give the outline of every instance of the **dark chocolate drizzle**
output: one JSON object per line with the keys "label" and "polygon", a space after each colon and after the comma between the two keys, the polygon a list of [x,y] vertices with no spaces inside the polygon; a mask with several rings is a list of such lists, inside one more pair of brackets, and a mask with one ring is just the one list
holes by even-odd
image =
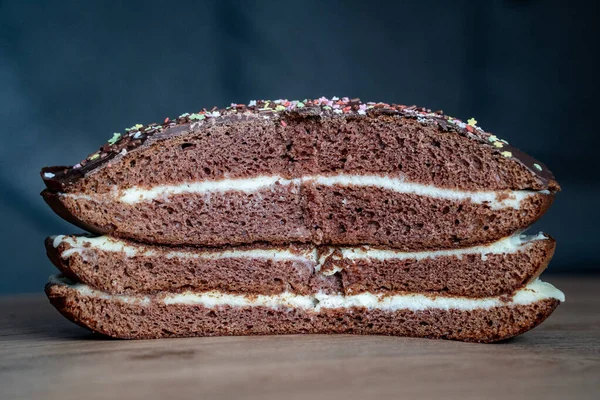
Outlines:
{"label": "dark chocolate drizzle", "polygon": [[97,151],[91,154],[84,160],[73,166],[42,167],[41,175],[48,189],[54,192],[65,192],[80,179],[104,167],[112,160],[116,161],[128,152],[135,150],[146,143],[150,143],[195,131],[209,124],[226,124],[249,119],[261,118],[278,121],[290,118],[373,118],[385,115],[413,119],[424,125],[434,125],[444,132],[454,132],[492,148],[494,152],[515,160],[531,171],[544,186],[556,191],[559,187],[554,180],[554,176],[544,164],[479,127],[471,120],[467,123],[446,115],[441,111],[434,112],[422,107],[370,102],[362,103],[359,99],[337,98],[328,99],[323,97],[318,99],[299,101],[278,100],[274,101],[263,100],[250,102],[249,105],[235,104],[223,109],[214,108],[210,110],[205,109],[193,114],[184,114],[175,119],[166,118],[161,124],[155,123],[147,125],[137,125],[126,130],[124,134],[114,137]]}

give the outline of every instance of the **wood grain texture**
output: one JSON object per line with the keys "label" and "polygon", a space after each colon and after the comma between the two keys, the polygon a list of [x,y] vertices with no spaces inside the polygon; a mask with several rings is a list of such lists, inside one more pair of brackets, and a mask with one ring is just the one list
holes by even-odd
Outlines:
{"label": "wood grain texture", "polygon": [[566,293],[567,301],[541,326],[522,336],[502,343],[488,345],[406,338],[314,335],[296,336],[196,338],[147,341],[123,341],[102,338],[72,324],[60,316],[41,295],[0,298],[0,398],[89,399],[162,398],[283,399],[313,399],[432,398],[484,399],[491,398],[533,399],[596,398],[600,392],[600,277],[588,278],[555,277],[548,280]]}

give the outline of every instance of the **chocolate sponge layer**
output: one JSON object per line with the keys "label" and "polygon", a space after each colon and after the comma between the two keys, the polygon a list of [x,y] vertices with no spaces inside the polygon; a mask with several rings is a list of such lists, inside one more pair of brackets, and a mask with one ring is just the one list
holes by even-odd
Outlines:
{"label": "chocolate sponge layer", "polygon": [[[274,294],[288,292],[305,295],[317,292],[355,294],[365,292],[431,292],[470,297],[492,296],[512,293],[539,275],[546,267],[554,252],[555,241],[548,237],[541,239],[525,239],[509,251],[500,252],[487,248],[464,249],[458,254],[443,252],[439,255],[420,253],[411,255],[393,250],[387,250],[387,258],[376,257],[367,251],[362,257],[351,256],[356,252],[362,252],[365,248],[350,248],[302,246],[248,246],[219,249],[178,248],[144,245],[125,240],[102,238],[104,245],[94,244],[94,239],[72,235],[46,239],[46,247],[49,258],[67,276],[108,293],[150,293],[158,291],[180,292],[186,290],[202,291],[215,290],[228,293]],[[351,254],[345,258],[342,251]]]}
{"label": "chocolate sponge layer", "polygon": [[555,299],[540,300],[526,305],[510,305],[464,311],[453,309],[430,309],[419,311],[404,309],[389,311],[361,307],[322,309],[318,311],[295,308],[273,308],[261,306],[241,307],[224,306],[212,307],[190,304],[166,304],[150,299],[148,305],[118,301],[106,296],[101,297],[89,296],[67,286],[50,283],[46,287],[46,292],[51,302],[59,312],[72,321],[95,332],[117,338],[132,339],[201,336],[236,335],[299,334],[313,333],[330,334],[374,334],[449,339],[476,342],[494,342],[521,334],[535,327],[550,315],[560,302]]}
{"label": "chocolate sponge layer", "polygon": [[554,254],[555,242],[551,237],[546,239],[528,242],[520,247],[515,252],[496,254],[466,250],[464,255],[447,255],[425,258],[384,259],[368,258],[346,258],[337,256],[333,253],[323,267],[323,271],[333,267],[342,280],[341,284],[346,295],[368,292],[435,292],[451,295],[481,297],[512,293],[540,275],[545,270]]}
{"label": "chocolate sponge layer", "polygon": [[553,194],[535,193],[523,199],[519,208],[507,207],[496,209],[486,204],[476,204],[467,200],[450,200],[397,192],[376,187],[323,186],[311,184],[301,185],[280,185],[250,193],[235,191],[206,194],[180,194],[171,196],[166,200],[158,199],[130,204],[103,197],[77,197],[44,191],[43,195],[50,206],[62,217],[88,231],[150,243],[174,245],[217,246],[236,245],[264,242],[279,244],[295,242],[321,244],[366,245],[388,246],[404,250],[456,248],[491,242],[525,229],[543,215],[554,199]]}
{"label": "chocolate sponge layer", "polygon": [[122,188],[232,178],[274,174],[292,178],[308,175],[336,173],[380,174],[405,177],[407,181],[465,190],[560,190],[553,175],[544,164],[521,152],[506,142],[474,125],[468,125],[457,119],[422,109],[381,104],[361,105],[368,109],[361,114],[359,102],[351,101],[341,114],[319,101],[300,108],[278,111],[274,104],[239,108],[203,114],[206,118],[194,121],[184,116],[157,126],[137,126],[106,144],[97,152],[73,167],[51,167],[43,169],[42,176],[49,190],[74,193],[108,193],[116,185]]}

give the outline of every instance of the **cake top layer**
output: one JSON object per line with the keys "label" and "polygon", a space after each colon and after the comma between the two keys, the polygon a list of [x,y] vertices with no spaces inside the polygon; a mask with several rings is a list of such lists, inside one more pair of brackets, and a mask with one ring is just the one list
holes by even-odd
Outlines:
{"label": "cake top layer", "polygon": [[141,146],[150,139],[161,140],[198,130],[205,126],[231,123],[254,119],[275,120],[285,127],[287,120],[298,118],[327,118],[331,119],[374,118],[384,115],[415,120],[424,126],[437,127],[440,132],[454,132],[500,152],[502,156],[516,161],[533,173],[543,186],[558,189],[553,175],[544,164],[512,146],[506,141],[484,131],[472,117],[465,123],[459,119],[444,115],[442,111],[433,111],[422,107],[370,102],[363,103],[358,99],[321,97],[317,99],[306,99],[302,101],[276,100],[272,101],[266,100],[250,101],[248,105],[234,103],[223,109],[203,109],[196,113],[185,113],[176,118],[165,118],[162,123],[152,123],[147,125],[137,124],[113,135],[101,148],[73,166],[59,166],[42,168],[41,175],[49,190],[61,191],[91,172],[104,166],[116,156],[123,155]]}

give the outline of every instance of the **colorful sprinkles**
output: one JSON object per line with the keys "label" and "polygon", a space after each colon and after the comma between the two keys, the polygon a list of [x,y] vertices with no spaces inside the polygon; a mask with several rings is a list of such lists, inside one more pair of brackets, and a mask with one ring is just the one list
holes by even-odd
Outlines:
{"label": "colorful sprinkles", "polygon": [[108,144],[113,145],[121,139],[122,135],[119,133],[114,133],[112,137],[108,140]]}
{"label": "colorful sprinkles", "polygon": [[[444,115],[442,111],[433,111],[422,107],[374,102],[362,102],[356,98],[334,96],[333,98],[322,97],[315,99],[293,100],[282,99],[274,100],[251,100],[247,105],[234,103],[223,109],[203,109],[194,113],[184,113],[175,118],[165,118],[162,123],[154,123],[147,125],[138,124],[126,129],[124,134],[114,133],[105,145],[72,168],[83,172],[118,155],[123,155],[142,144],[147,138],[163,131],[190,124],[193,129],[196,124],[203,124],[218,120],[225,121],[246,118],[276,119],[283,128],[288,126],[289,118],[296,114],[336,118],[340,116],[352,116],[359,118],[366,116],[389,115],[412,119],[424,125],[436,126],[443,131],[453,131],[476,140],[487,142],[500,152],[503,157],[513,157],[513,153],[505,148],[508,142],[484,131],[478,126],[476,118],[469,118],[466,123],[459,119]],[[542,171],[542,167],[538,164],[530,161],[533,170]]]}
{"label": "colorful sprinkles", "polygon": [[199,114],[195,113],[189,116],[189,119],[193,121],[199,121],[204,119],[207,117],[204,114],[200,113]]}

